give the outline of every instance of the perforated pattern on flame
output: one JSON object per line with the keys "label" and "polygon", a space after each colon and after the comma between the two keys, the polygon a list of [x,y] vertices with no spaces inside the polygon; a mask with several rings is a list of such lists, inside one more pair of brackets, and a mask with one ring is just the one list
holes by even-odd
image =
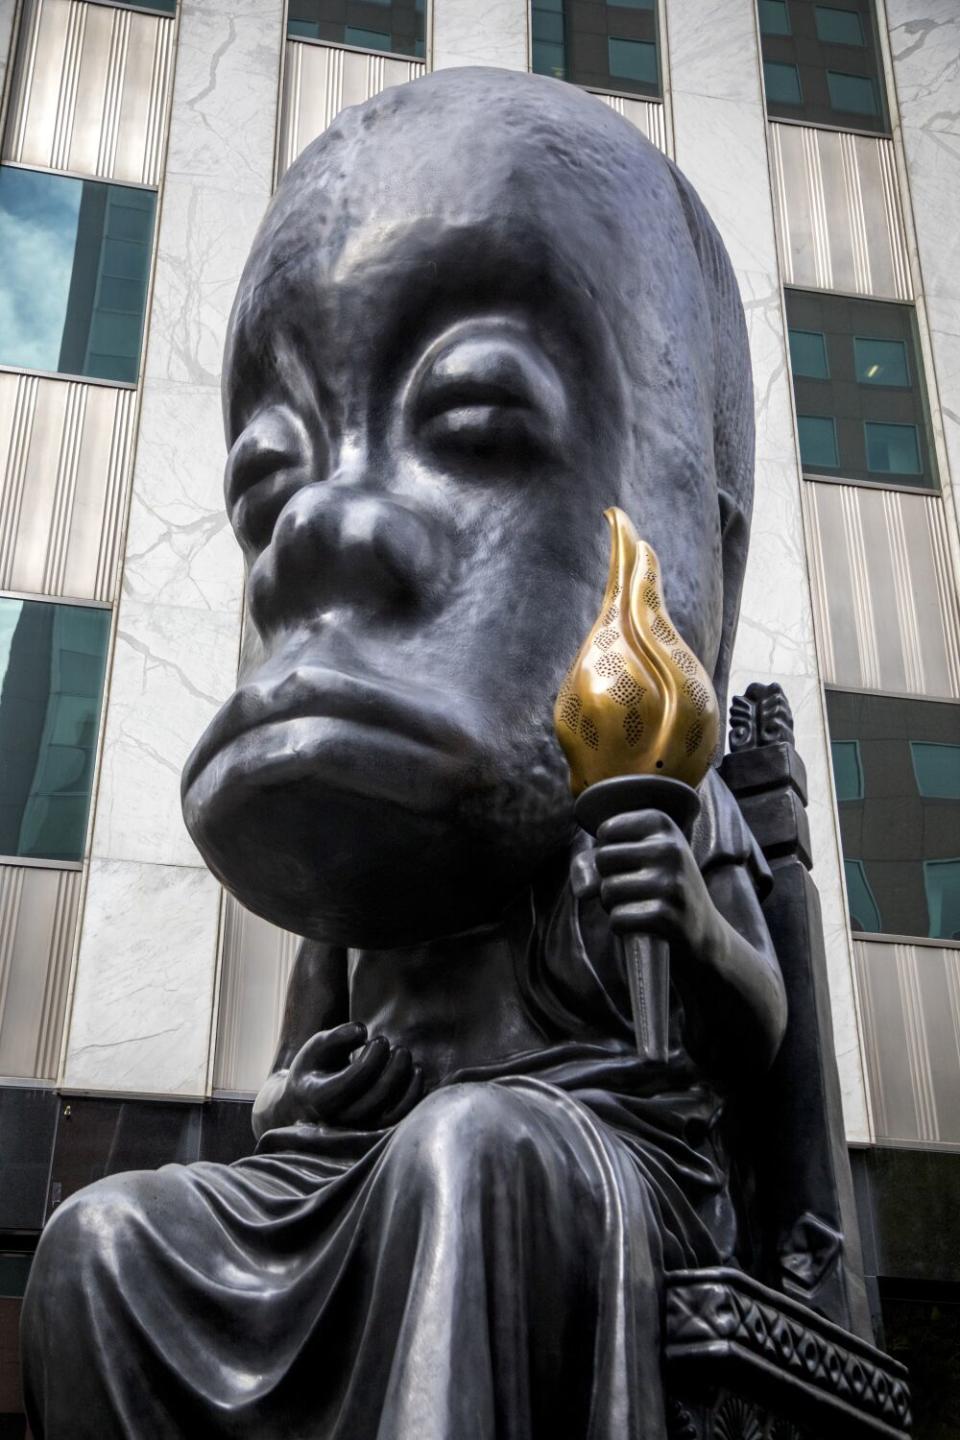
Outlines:
{"label": "perforated pattern on flame", "polygon": [[699,784],[718,741],[719,721],[716,698],[708,675],[672,624],[663,599],[658,562],[652,547],[639,540],[625,513],[615,509],[605,513],[613,531],[610,570],[599,616],[561,687],[555,709],[555,728],[570,765],[573,792],[608,776],[631,773],[656,773]]}

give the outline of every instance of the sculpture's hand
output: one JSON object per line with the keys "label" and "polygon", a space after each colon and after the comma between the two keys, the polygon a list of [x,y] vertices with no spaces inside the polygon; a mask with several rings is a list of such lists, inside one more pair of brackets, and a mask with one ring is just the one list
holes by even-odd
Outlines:
{"label": "sculpture's hand", "polygon": [[654,809],[618,815],[600,825],[594,859],[600,879],[600,898],[615,931],[622,934],[649,933],[667,939],[676,958],[704,958],[719,917],[686,837],[671,819]]}
{"label": "sculpture's hand", "polygon": [[301,1046],[287,1070],[274,1072],[259,1094],[254,1108],[253,1125],[257,1138],[268,1129],[303,1121],[354,1129],[382,1129],[397,1123],[420,1099],[423,1089],[423,1072],[404,1047],[392,1046],[385,1036],[377,1036],[365,1044],[367,1030],[360,1022],[352,1022],[315,1034]]}

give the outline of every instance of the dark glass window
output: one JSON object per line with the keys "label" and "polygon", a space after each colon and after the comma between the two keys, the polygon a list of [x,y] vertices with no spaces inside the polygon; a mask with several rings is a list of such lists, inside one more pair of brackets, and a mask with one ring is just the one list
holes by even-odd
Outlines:
{"label": "dark glass window", "polygon": [[151,11],[173,16],[176,12],[176,0],[112,0],[113,4],[125,8],[132,8]]}
{"label": "dark glass window", "polygon": [[[831,691],[826,694],[852,928],[856,930],[960,940],[960,704]],[[855,745],[860,771],[858,794],[851,772],[851,749]]]}
{"label": "dark glass window", "polygon": [[828,88],[832,106],[838,112],[860,117],[871,117],[879,115],[879,102],[876,84],[872,77],[846,74],[828,71],[827,76]]}
{"label": "dark glass window", "polygon": [[785,19],[769,0],[758,0],[768,113],[772,117],[887,133],[888,123],[883,101],[884,82],[872,0],[838,0],[838,4],[822,5],[813,0],[783,0]]}
{"label": "dark glass window", "polygon": [[82,858],[97,739],[110,615],[105,609],[0,597],[0,855],[74,861]]}
{"label": "dark glass window", "polygon": [[825,44],[851,45],[861,47],[866,43],[861,16],[854,10],[842,9],[815,4],[815,23],[817,38]]}
{"label": "dark glass window", "polygon": [[[807,474],[834,473],[843,479],[931,488],[936,485],[936,473],[916,335],[915,314],[911,306],[788,289],[786,295],[791,357],[803,467]],[[832,461],[825,417],[832,417],[834,454]],[[803,423],[807,417],[819,417],[821,424]]]}
{"label": "dark glass window", "polygon": [[798,430],[801,459],[805,470],[837,469],[838,457],[836,431],[836,423],[832,417],[809,416],[798,414]]}
{"label": "dark glass window", "polygon": [[2,165],[0,181],[0,364],[134,383],[137,379],[153,234],[155,194],[150,191]]}
{"label": "dark glass window", "polygon": [[825,338],[823,334],[819,332],[790,329],[789,336],[791,366],[793,374],[817,379],[829,379],[829,368]]}
{"label": "dark glass window", "polygon": [[785,0],[758,0],[759,10],[760,29],[763,34],[778,35],[790,35],[789,14]]}
{"label": "dark glass window", "polygon": [[799,71],[796,65],[775,61],[764,61],[764,68],[766,92],[769,99],[783,106],[798,107],[802,104],[802,95]]}
{"label": "dark glass window", "polygon": [[875,337],[854,337],[854,346],[856,377],[858,383],[905,388],[911,385],[906,343],[899,340],[886,340]]}
{"label": "dark glass window", "polygon": [[833,741],[831,747],[837,797],[838,800],[863,799],[863,775],[858,742],[854,741]]}
{"label": "dark glass window", "polygon": [[368,0],[290,0],[287,36],[350,45],[373,51],[402,54],[421,58],[425,55],[424,28],[425,0]]}
{"label": "dark glass window", "polygon": [[623,0],[619,5],[598,0],[533,0],[531,11],[532,70],[603,92],[660,96],[656,7],[652,0]]}

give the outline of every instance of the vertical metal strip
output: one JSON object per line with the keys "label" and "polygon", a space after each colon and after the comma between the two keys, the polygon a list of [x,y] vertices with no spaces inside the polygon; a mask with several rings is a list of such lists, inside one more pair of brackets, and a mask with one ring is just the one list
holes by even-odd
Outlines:
{"label": "vertical metal strip", "polygon": [[24,872],[22,867],[4,866],[0,868],[0,1028],[2,1028],[13,960],[21,904]]}
{"label": "vertical metal strip", "polygon": [[78,382],[68,384],[66,407],[59,451],[57,472],[47,546],[42,577],[43,594],[62,594],[68,559],[71,525],[76,496],[79,465],[87,403],[88,387]]}
{"label": "vertical metal strip", "polygon": [[16,554],[16,546],[24,497],[31,444],[37,405],[39,379],[31,376],[19,376],[17,385],[11,433],[0,489],[0,586],[10,589]]}
{"label": "vertical metal strip", "polygon": [[156,185],[160,183],[162,164],[167,94],[171,79],[172,69],[174,30],[175,20],[158,18],[154,23],[155,27],[154,48],[150,96],[144,142],[143,160],[140,177],[144,184]]}
{"label": "vertical metal strip", "polygon": [[134,391],[116,391],[114,416],[106,483],[100,544],[98,550],[93,598],[105,601],[114,600],[118,576],[122,524],[131,460]]}
{"label": "vertical metal strip", "polygon": [[943,628],[944,643],[951,694],[960,698],[960,609],[943,512],[943,502],[940,496],[923,497],[924,507],[933,563],[933,572],[939,604],[939,611]]}
{"label": "vertical metal strip", "polygon": [[852,248],[856,289],[862,294],[872,294],[873,288],[869,237],[867,232],[859,156],[856,144],[857,137],[841,133],[838,138],[847,207],[847,218]]}
{"label": "vertical metal strip", "polygon": [[829,588],[827,583],[823,551],[819,502],[819,491],[815,482],[805,481],[801,485],[801,503],[805,513],[808,538],[808,559],[814,607],[814,620],[818,623],[824,674],[823,678],[829,683],[838,681],[829,599]]}
{"label": "vertical metal strip", "polygon": [[850,559],[850,570],[854,602],[854,621],[860,655],[861,682],[864,687],[875,688],[880,685],[880,668],[875,631],[875,621],[859,504],[859,493],[855,487],[845,485],[842,489],[841,512],[843,517],[845,545]]}
{"label": "vertical metal strip", "polygon": [[867,942],[853,941],[855,971],[863,1026],[863,1039],[871,1104],[878,1139],[889,1138],[890,1130],[880,1057],[881,1053],[878,1029],[872,991],[870,946]]}
{"label": "vertical metal strip", "polygon": [[28,130],[30,102],[36,66],[43,6],[43,0],[26,0],[28,18],[24,22],[23,36],[26,41],[22,66],[18,68],[18,87],[14,103],[16,120],[13,129],[14,139],[7,157],[18,162],[22,160]]}
{"label": "vertical metal strip", "polygon": [[904,525],[902,505],[904,498],[899,492],[886,491],[881,493],[882,509],[889,541],[892,564],[892,578],[896,600],[896,610],[904,672],[907,689],[919,694],[925,693],[926,685],[919,624]]}
{"label": "vertical metal strip", "polygon": [[80,871],[61,872],[58,879],[47,968],[35,1051],[35,1078],[55,1080],[64,1017],[80,887]]}
{"label": "vertical metal strip", "polygon": [[51,164],[55,169],[69,169],[69,164],[76,110],[76,104],[86,27],[87,9],[86,4],[78,3],[72,7],[69,13],[66,47],[61,75],[56,116],[53,133]]}
{"label": "vertical metal strip", "polygon": [[131,18],[130,11],[116,10],[113,14],[104,101],[102,111],[96,168],[97,175],[107,179],[114,175],[120,131],[120,121],[123,97]]}
{"label": "vertical metal strip", "polygon": [[939,1135],[928,1040],[920,992],[916,946],[898,944],[893,947],[895,952],[898,984],[904,1017],[911,1082],[918,1123],[918,1139],[937,1142]]}
{"label": "vertical metal strip", "polygon": [[890,139],[877,138],[877,146],[884,205],[887,220],[889,245],[898,298],[911,301],[914,297],[910,269],[906,229],[897,178],[893,143]]}

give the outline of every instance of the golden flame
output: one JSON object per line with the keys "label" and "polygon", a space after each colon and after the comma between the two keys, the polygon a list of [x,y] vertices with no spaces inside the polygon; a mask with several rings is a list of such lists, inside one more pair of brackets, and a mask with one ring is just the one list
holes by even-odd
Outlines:
{"label": "golden flame", "polygon": [[600,613],[561,687],[554,710],[555,729],[570,768],[571,787],[575,795],[599,780],[627,774],[654,774],[681,780],[695,787],[705,774],[719,738],[719,706],[708,674],[672,624],[664,603],[659,566],[654,550],[638,537],[629,517],[617,507],[604,512],[612,533],[610,568]]}

